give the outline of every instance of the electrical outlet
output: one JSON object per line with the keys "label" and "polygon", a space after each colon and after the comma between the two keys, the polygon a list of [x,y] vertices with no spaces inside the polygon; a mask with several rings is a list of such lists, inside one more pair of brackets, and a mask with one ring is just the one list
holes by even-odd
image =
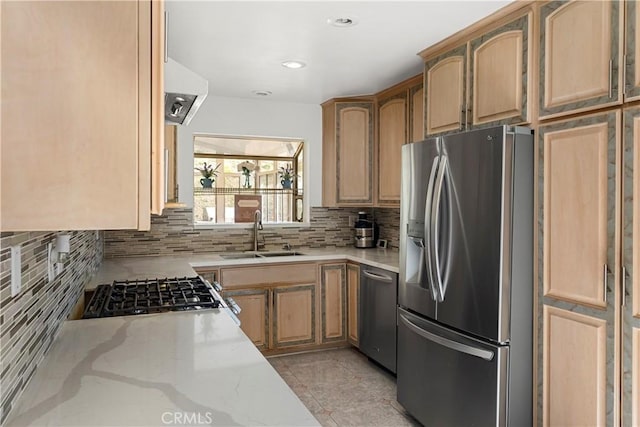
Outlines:
{"label": "electrical outlet", "polygon": [[97,242],[100,238],[100,234],[99,230],[95,230],[95,239]]}
{"label": "electrical outlet", "polygon": [[349,227],[354,227],[358,217],[357,215],[349,215]]}
{"label": "electrical outlet", "polygon": [[11,297],[15,296],[19,294],[21,290],[21,278],[22,274],[21,269],[21,250],[20,245],[16,245],[11,247]]}

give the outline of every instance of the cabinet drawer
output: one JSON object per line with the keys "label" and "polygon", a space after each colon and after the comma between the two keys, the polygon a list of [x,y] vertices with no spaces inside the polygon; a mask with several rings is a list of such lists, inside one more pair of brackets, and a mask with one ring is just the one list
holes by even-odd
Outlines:
{"label": "cabinet drawer", "polygon": [[249,286],[253,287],[262,285],[281,284],[315,283],[317,278],[317,271],[315,263],[297,263],[293,264],[266,266],[235,267],[221,270],[220,277],[221,284],[225,289]]}

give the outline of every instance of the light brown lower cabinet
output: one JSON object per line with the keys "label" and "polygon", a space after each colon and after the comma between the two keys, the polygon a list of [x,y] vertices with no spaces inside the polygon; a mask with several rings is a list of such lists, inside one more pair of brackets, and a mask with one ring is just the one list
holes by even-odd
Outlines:
{"label": "light brown lower cabinet", "polygon": [[283,353],[350,343],[358,346],[358,326],[359,266],[341,261],[320,264],[305,262],[280,264],[214,267],[199,269],[198,273],[210,281],[219,281],[223,288],[222,296],[234,300],[241,310],[238,316],[243,331],[261,351],[268,353]]}
{"label": "light brown lower cabinet", "polygon": [[541,386],[538,398],[538,423],[544,426],[640,426],[640,286],[634,275],[640,265],[637,234],[640,230],[640,181],[636,170],[640,170],[640,107],[620,109],[542,125],[538,130],[539,146],[539,243],[541,247],[538,273],[539,333],[541,348],[538,360],[538,382]]}
{"label": "light brown lower cabinet", "polygon": [[346,340],[346,267],[345,263],[338,263],[334,264],[324,264],[320,266],[320,281],[322,300],[322,343],[325,343]]}
{"label": "light brown lower cabinet", "polygon": [[319,320],[318,298],[318,268],[316,263],[301,262],[297,263],[238,266],[226,266],[219,269],[211,268],[198,270],[206,278],[217,277],[223,289],[223,298],[232,297],[241,310],[238,316],[241,323],[241,328],[259,350],[268,352],[314,346],[318,343],[317,331]]}
{"label": "light brown lower cabinet", "polygon": [[358,317],[360,290],[360,269],[359,265],[353,264],[347,264],[347,290],[348,334],[348,341],[353,345],[359,347],[358,328],[359,326],[358,321],[359,321]]}
{"label": "light brown lower cabinet", "polygon": [[242,310],[238,315],[243,331],[260,350],[270,350],[316,344],[316,283],[307,284],[266,287],[250,289],[223,290],[223,298],[231,297]]}
{"label": "light brown lower cabinet", "polygon": [[308,344],[314,344],[316,340],[315,329],[315,324],[316,284],[276,287],[272,289],[273,307],[273,321],[272,326],[273,330],[271,348],[279,348],[297,346]]}
{"label": "light brown lower cabinet", "polygon": [[270,322],[269,311],[270,290],[266,289],[247,289],[243,290],[224,291],[224,298],[230,297],[237,303],[241,310],[238,317],[241,323],[241,328],[258,349],[265,350],[269,348],[269,326]]}
{"label": "light brown lower cabinet", "polygon": [[640,108],[637,107],[624,111],[624,142],[622,159],[624,172],[622,177],[623,189],[622,254],[621,258],[622,266],[622,341],[621,345],[622,351],[622,426],[640,426],[640,282],[635,272],[640,271]]}

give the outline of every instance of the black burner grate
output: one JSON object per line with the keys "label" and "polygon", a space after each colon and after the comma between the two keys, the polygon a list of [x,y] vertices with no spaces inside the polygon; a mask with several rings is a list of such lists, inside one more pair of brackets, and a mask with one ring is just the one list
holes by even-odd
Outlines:
{"label": "black burner grate", "polygon": [[221,306],[221,302],[215,297],[209,284],[200,277],[153,279],[130,281],[116,281],[111,285],[102,285],[98,286],[84,313],[84,318],[106,317],[128,315],[156,313],[170,311],[193,310],[207,308],[217,308]]}

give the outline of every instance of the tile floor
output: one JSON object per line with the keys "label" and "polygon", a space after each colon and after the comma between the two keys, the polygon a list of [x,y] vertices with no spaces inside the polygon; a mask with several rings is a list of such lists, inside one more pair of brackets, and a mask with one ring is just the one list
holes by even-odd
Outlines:
{"label": "tile floor", "polygon": [[370,361],[353,347],[283,356],[272,357],[267,359],[323,426],[421,426],[418,422],[411,418],[396,401],[396,384],[395,377]]}

